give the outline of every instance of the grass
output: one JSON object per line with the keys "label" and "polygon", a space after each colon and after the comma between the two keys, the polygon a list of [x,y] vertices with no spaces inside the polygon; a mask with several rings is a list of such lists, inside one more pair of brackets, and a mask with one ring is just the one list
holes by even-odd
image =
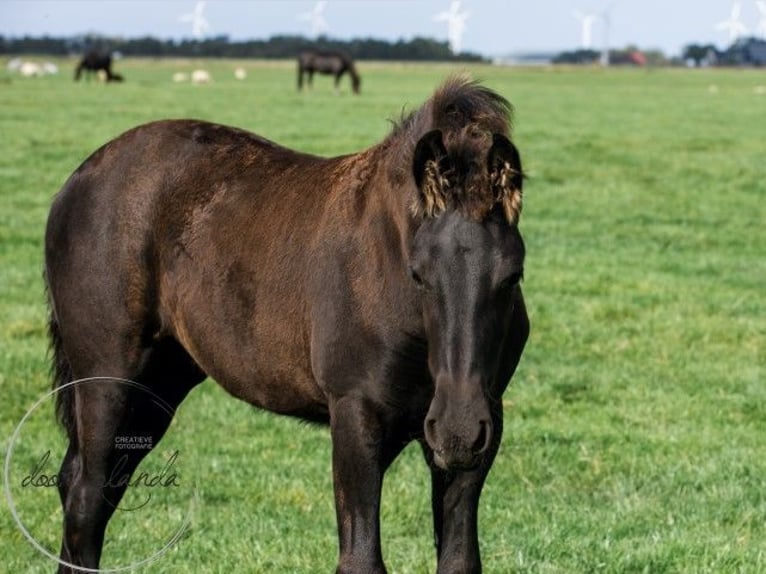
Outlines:
{"label": "grass", "polygon": [[[505,397],[506,427],[503,446],[482,497],[481,540],[486,572],[568,573],[573,572],[761,572],[766,570],[766,231],[766,164],[763,157],[766,99],[756,88],[766,82],[757,71],[515,69],[474,66],[472,73],[511,99],[516,108],[515,136],[528,172],[522,228],[528,249],[525,290],[534,329],[517,375]],[[240,126],[297,149],[328,155],[352,152],[380,140],[390,127],[386,120],[418,105],[452,68],[445,66],[362,64],[363,96],[333,95],[328,81],[320,77],[312,94],[295,93],[293,63],[156,61],[125,60],[117,65],[128,80],[124,85],[73,84],[69,75],[73,62],[62,62],[63,76],[27,80],[0,72],[0,373],[3,454],[17,422],[48,387],[41,274],[43,229],[51,198],[69,174],[99,145],[137,123],[164,117],[196,117]],[[191,501],[191,526],[179,543],[144,572],[330,572],[335,565],[336,544],[328,431],[253,410],[208,381],[190,395],[149,467],[157,469],[175,448],[182,487],[158,493],[154,512],[128,513],[110,525],[103,565],[124,565],[151,552],[181,524]],[[387,475],[383,501],[383,551],[391,572],[434,572],[427,473],[416,448],[408,448]],[[47,547],[57,552],[60,516],[54,491],[24,489],[11,482],[19,512]],[[45,403],[30,418],[14,451],[14,477],[22,476],[40,456],[41,444],[59,453],[63,442]],[[51,572],[53,564],[27,543],[4,505],[1,515],[0,561],[10,571]],[[171,73],[205,65],[216,81],[207,87],[170,83]],[[233,68],[242,63],[250,73],[245,83],[233,80]]]}

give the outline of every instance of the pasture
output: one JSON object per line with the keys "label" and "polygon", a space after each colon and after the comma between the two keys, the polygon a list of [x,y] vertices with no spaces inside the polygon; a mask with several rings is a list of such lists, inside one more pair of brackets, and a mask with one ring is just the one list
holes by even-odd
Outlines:
{"label": "pasture", "polygon": [[[766,185],[766,74],[756,71],[518,69],[476,66],[466,68],[515,104],[515,136],[528,176],[521,225],[528,249],[524,288],[533,329],[518,371],[505,397],[505,435],[482,498],[480,532],[485,572],[511,572],[761,572],[766,570]],[[293,62],[120,60],[113,68],[127,79],[121,86],[72,81],[73,61],[59,61],[60,76],[24,79],[0,71],[0,382],[4,458],[16,424],[49,387],[42,270],[42,237],[50,200],[70,173],[97,147],[133,125],[160,118],[194,117],[243,127],[289,147],[323,155],[350,153],[379,141],[391,127],[386,120],[420,104],[453,66],[359,63],[363,93],[353,97],[346,78],[337,97],[327,77],[316,77],[313,92],[298,94]],[[164,556],[141,572],[332,572],[337,551],[328,430],[253,410],[208,381],[193,391],[181,408],[157,456],[176,448],[182,490],[165,492],[165,513],[129,512],[111,523],[102,566],[121,566],[152,553],[167,533],[161,519],[190,507],[190,526]],[[382,497],[383,553],[391,573],[434,571],[428,475],[418,447],[411,445],[388,472]],[[8,572],[51,572],[54,566],[25,540],[4,503],[0,519],[0,561]],[[11,484],[20,512],[54,554],[58,552],[59,517],[55,492],[22,490]],[[14,468],[33,468],[43,443],[54,449],[63,442],[47,403],[30,420],[27,438],[15,446]],[[170,82],[172,74],[206,67],[214,81],[204,86]],[[249,72],[244,82],[233,78],[238,65]]]}

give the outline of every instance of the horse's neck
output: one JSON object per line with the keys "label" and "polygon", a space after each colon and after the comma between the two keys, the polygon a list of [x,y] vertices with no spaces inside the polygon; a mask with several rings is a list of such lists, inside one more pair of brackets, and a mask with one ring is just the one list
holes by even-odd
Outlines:
{"label": "horse's neck", "polygon": [[414,186],[414,181],[410,174],[409,161],[403,156],[401,146],[380,146],[375,159],[377,168],[373,172],[370,192],[375,195],[373,200],[380,210],[382,216],[389,218],[397,230],[402,247],[403,256],[409,257],[409,248],[418,225],[412,208],[416,197]]}

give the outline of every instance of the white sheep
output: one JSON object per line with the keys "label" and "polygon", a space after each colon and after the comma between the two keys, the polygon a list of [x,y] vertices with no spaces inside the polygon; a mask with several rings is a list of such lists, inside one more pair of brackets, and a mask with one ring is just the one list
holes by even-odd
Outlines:
{"label": "white sheep", "polygon": [[44,75],[43,69],[38,63],[26,61],[22,63],[19,69],[19,73],[24,77],[38,77]]}
{"label": "white sheep", "polygon": [[197,69],[192,72],[191,77],[191,82],[197,85],[202,84],[206,84],[212,82],[211,74],[206,70],[202,69]]}

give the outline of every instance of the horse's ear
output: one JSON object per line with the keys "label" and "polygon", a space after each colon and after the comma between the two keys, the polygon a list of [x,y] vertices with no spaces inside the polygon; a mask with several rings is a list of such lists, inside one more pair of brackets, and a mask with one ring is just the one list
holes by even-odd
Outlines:
{"label": "horse's ear", "polygon": [[418,214],[430,217],[437,215],[446,209],[446,194],[449,183],[444,173],[449,169],[449,160],[443,140],[443,136],[441,130],[433,130],[421,137],[416,146],[413,159],[413,174],[419,193],[418,200],[413,210]]}
{"label": "horse's ear", "polygon": [[493,143],[488,153],[488,168],[491,183],[496,200],[501,203],[507,220],[513,224],[518,222],[522,207],[522,188],[523,174],[520,156],[516,147],[506,136],[499,134],[493,134]]}

